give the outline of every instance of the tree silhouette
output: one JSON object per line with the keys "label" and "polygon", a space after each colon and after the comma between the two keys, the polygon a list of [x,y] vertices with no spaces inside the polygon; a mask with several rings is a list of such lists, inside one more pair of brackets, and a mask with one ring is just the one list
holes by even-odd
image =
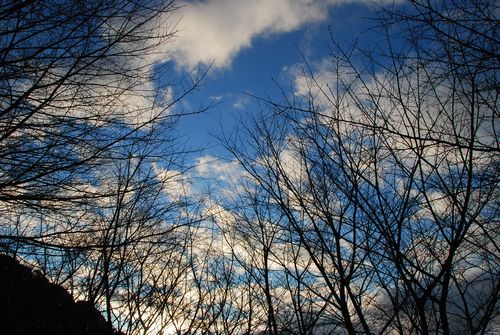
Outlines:
{"label": "tree silhouette", "polygon": [[[107,323],[136,332],[137,320],[146,321],[143,312],[146,288],[165,279],[165,285],[176,285],[175,277],[170,281],[164,278],[182,268],[182,263],[174,261],[177,253],[183,250],[183,227],[189,224],[188,213],[189,201],[181,197],[175,198],[170,191],[171,180],[184,172],[183,148],[177,145],[175,125],[180,116],[186,114],[175,104],[197,86],[203,75],[180,81],[168,80],[168,46],[175,33],[175,23],[170,18],[176,7],[173,1],[67,1],[50,0],[46,1],[5,1],[0,4],[0,183],[0,251],[28,262],[37,263],[41,272],[52,280],[69,288],[72,294],[99,306],[105,313]],[[153,260],[165,258],[165,277],[156,278],[158,269]],[[140,299],[140,305],[133,306],[132,299]],[[153,283],[136,282],[146,278]]]}
{"label": "tree silhouette", "polygon": [[[254,231],[236,228],[241,240],[252,246],[261,245],[262,241],[273,241],[270,254],[277,267],[273,275],[287,292],[293,321],[282,322],[277,328],[298,333],[323,332],[357,334],[424,334],[483,333],[497,328],[498,320],[497,292],[500,287],[498,244],[498,95],[498,36],[495,3],[487,1],[413,1],[402,6],[382,9],[378,26],[386,40],[371,49],[344,48],[332,37],[332,50],[327,72],[318,73],[309,65],[305,65],[294,94],[284,93],[281,101],[260,99],[268,107],[248,125],[243,125],[234,136],[223,139],[226,146],[249,175],[247,191],[236,203],[248,203],[248,207],[238,206],[235,227],[267,227],[264,237],[256,236]],[[314,306],[316,324],[314,330],[303,328],[309,306]],[[272,295],[276,302],[283,300],[283,291],[276,290]],[[272,327],[266,326],[266,332],[275,333]],[[249,199],[247,194],[264,194]],[[273,213],[262,218],[258,213]]]}

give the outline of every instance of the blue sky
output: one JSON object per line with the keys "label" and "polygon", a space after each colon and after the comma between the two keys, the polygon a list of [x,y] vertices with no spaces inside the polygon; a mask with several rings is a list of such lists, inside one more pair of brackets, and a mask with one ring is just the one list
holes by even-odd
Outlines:
{"label": "blue sky", "polygon": [[188,110],[215,100],[218,104],[203,114],[182,119],[178,131],[185,136],[184,140],[192,148],[207,147],[200,155],[225,155],[212,135],[219,133],[221,128],[230,133],[236,124],[236,119],[256,113],[256,100],[245,94],[272,97],[281,93],[273,80],[293,91],[297,72],[305,57],[316,70],[329,54],[330,30],[341,43],[350,44],[357,39],[361,43],[374,42],[369,28],[376,23],[365,18],[374,16],[375,5],[367,0],[207,0],[182,2],[173,19],[178,21],[176,38],[173,44],[175,68],[179,75],[185,75],[213,62],[212,67],[201,88],[184,102],[184,107]]}

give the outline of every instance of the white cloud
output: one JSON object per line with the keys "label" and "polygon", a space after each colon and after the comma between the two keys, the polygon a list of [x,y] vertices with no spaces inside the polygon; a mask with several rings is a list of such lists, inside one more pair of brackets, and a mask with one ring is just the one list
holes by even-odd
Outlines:
{"label": "white cloud", "polygon": [[196,166],[196,172],[201,176],[205,178],[214,178],[218,180],[223,181],[231,182],[239,180],[242,176],[243,172],[240,166],[237,161],[232,161],[226,162],[214,156],[207,155],[198,158]]}
{"label": "white cloud", "polygon": [[240,95],[235,99],[237,100],[233,103],[232,107],[238,110],[242,110],[246,108],[246,107],[250,101],[250,100],[249,96],[245,95]]}
{"label": "white cloud", "polygon": [[167,115],[171,110],[164,107],[167,106],[173,102],[175,98],[174,96],[173,87],[169,86],[162,90],[157,91],[154,87],[154,83],[148,80],[143,82],[139,85],[125,92],[120,98],[123,111],[128,111],[123,113],[123,118],[129,125],[138,126],[152,121],[163,115]]}
{"label": "white cloud", "polygon": [[[127,60],[131,68],[142,67],[145,74],[153,72],[153,65],[168,60],[174,60],[178,66],[192,71],[199,65],[211,65],[215,68],[223,68],[231,65],[233,59],[242,49],[251,47],[253,40],[257,37],[291,32],[307,24],[324,21],[328,18],[328,11],[332,6],[345,4],[353,2],[371,4],[371,0],[251,0],[185,0],[179,2],[176,10],[149,23],[152,31],[159,29],[168,32],[177,31],[176,37],[164,43],[152,47],[156,51],[143,56]],[[146,79],[121,97],[123,105],[136,111],[126,118],[128,122],[137,123],[149,120],[161,113],[169,112],[157,109],[155,105],[156,91],[152,82]],[[246,98],[235,101],[234,108],[241,109],[246,105]],[[161,93],[170,101],[173,96],[172,87]],[[393,0],[380,0],[378,4],[395,1]]]}
{"label": "white cloud", "polygon": [[183,173],[179,171],[163,169],[157,166],[155,166],[157,177],[164,185],[163,189],[166,195],[173,199],[179,199],[186,196],[192,194],[192,188],[187,176]]}
{"label": "white cloud", "polygon": [[332,6],[354,2],[372,4],[369,0],[254,0],[212,0],[210,1],[185,1],[180,3],[182,7],[175,13],[180,19],[178,36],[174,42],[174,52],[173,56],[178,65],[188,69],[192,69],[201,64],[206,65],[213,63],[214,68],[221,68],[231,65],[231,61],[242,49],[250,47],[254,38],[265,35],[291,32],[308,23],[320,22],[326,20],[328,16],[328,9]]}
{"label": "white cloud", "polygon": [[245,189],[245,184],[253,178],[242,168],[238,161],[234,160],[224,160],[208,154],[197,159],[196,165],[195,174],[209,182],[210,183],[206,185],[210,188],[213,199],[227,199],[232,198]]}

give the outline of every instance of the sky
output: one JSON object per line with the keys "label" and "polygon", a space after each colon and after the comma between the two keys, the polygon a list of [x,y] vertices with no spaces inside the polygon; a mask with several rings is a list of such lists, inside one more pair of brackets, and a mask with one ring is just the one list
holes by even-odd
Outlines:
{"label": "sky", "polygon": [[[201,87],[181,103],[186,111],[194,110],[199,106],[216,102],[215,106],[202,114],[183,118],[177,129],[190,148],[204,148],[197,156],[226,156],[215,137],[223,131],[229,134],[233,131],[239,119],[244,119],[258,110],[257,99],[251,96],[279,98],[280,92],[279,85],[292,91],[297,90],[299,70],[306,59],[315,71],[320,71],[328,59],[331,33],[341,43],[349,45],[357,41],[361,43],[374,42],[371,28],[376,24],[368,18],[375,16],[376,4],[367,0],[207,0],[178,2],[180,7],[171,19],[176,23],[177,35],[172,43],[174,70],[181,76],[196,72],[197,69],[211,67]],[[393,0],[384,1],[379,0],[376,5],[393,4]]]}

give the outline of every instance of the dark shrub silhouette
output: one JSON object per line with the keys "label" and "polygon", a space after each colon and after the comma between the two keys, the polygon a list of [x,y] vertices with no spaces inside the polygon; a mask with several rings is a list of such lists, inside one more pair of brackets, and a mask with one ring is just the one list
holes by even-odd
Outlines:
{"label": "dark shrub silhouette", "polygon": [[9,256],[0,254],[0,303],[3,311],[0,315],[2,334],[14,334],[18,335],[29,334],[51,334],[100,335],[121,334],[111,328],[101,314],[88,302],[80,301],[75,303],[70,294],[62,287],[51,283],[42,275],[21,264]]}

